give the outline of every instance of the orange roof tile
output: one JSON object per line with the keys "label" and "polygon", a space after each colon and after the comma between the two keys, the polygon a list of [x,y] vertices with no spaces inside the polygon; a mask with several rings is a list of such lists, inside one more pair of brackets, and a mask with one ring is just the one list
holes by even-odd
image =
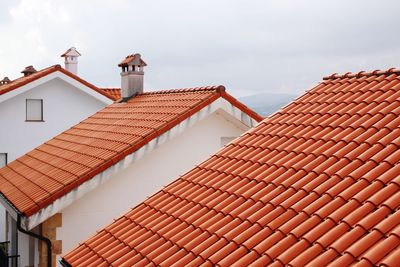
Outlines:
{"label": "orange roof tile", "polygon": [[128,66],[129,64],[133,64],[133,62],[135,62],[141,66],[147,66],[147,64],[141,59],[141,55],[139,54],[133,54],[126,56],[126,57],[118,66],[122,67],[123,66]]}
{"label": "orange roof tile", "polygon": [[27,216],[31,215],[52,203],[59,198],[146,144],[153,139],[162,134],[219,98],[224,98],[256,120],[261,121],[261,117],[241,104],[237,104],[234,99],[226,93],[224,86],[216,86],[212,87],[194,88],[183,90],[175,90],[145,93],[137,96],[124,103],[115,103],[110,105],[28,153],[12,162],[0,170],[0,186],[1,194],[20,212]]}
{"label": "orange roof tile", "polygon": [[55,65],[50,67],[49,67],[33,73],[28,76],[24,76],[2,85],[0,85],[0,95],[1,95],[19,88],[43,77],[54,72],[59,71],[68,76],[74,79],[95,91],[103,95],[112,100],[116,100],[114,95],[107,92],[109,91],[105,91],[84,80],[72,73],[66,70],[59,65]]}
{"label": "orange roof tile", "polygon": [[121,99],[121,89],[119,88],[98,88],[107,94],[111,97],[112,97],[112,99],[116,101],[117,100]]}
{"label": "orange roof tile", "polygon": [[400,70],[391,69],[385,72],[362,73],[330,76],[311,90],[246,133],[240,138],[103,229],[65,256],[63,261],[73,266],[115,265],[126,266],[150,264],[160,266],[197,266],[202,264],[222,266],[347,266],[351,264],[366,266],[397,266],[400,253]]}

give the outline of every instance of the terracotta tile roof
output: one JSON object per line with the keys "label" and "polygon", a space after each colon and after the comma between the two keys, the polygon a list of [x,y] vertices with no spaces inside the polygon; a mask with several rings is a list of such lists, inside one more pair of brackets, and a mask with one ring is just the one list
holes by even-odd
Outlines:
{"label": "terracotta tile roof", "polygon": [[137,64],[141,66],[147,66],[147,64],[141,59],[141,55],[139,54],[133,54],[126,56],[126,57],[123,61],[118,64],[119,67],[126,66],[130,65],[128,64],[133,64],[133,63]]}
{"label": "terracotta tile roof", "polygon": [[182,90],[176,90],[146,93],[137,96],[125,103],[115,103],[106,107],[85,120],[9,164],[0,170],[0,186],[1,192],[18,211],[29,216],[52,203],[59,198],[146,144],[150,141],[178,124],[190,116],[219,98],[223,97],[258,121],[263,120],[260,116],[243,106],[235,103],[234,98],[228,95],[223,86],[215,86]]}
{"label": "terracotta tile roof", "polygon": [[109,97],[113,97],[111,98],[116,101],[117,100],[121,99],[121,89],[119,88],[98,88],[103,91],[107,94],[111,96]]}
{"label": "terracotta tile roof", "polygon": [[11,91],[19,88],[23,86],[41,78],[56,71],[59,71],[81,83],[95,91],[103,95],[112,100],[114,100],[115,97],[102,90],[77,76],[61,67],[60,65],[56,65],[49,67],[33,73],[28,76],[24,76],[16,79],[6,84],[0,85],[0,95],[4,94]]}
{"label": "terracotta tile roof", "polygon": [[397,266],[400,255],[400,72],[392,69],[386,72],[338,76],[328,78],[299,98],[267,119],[216,154],[119,218],[65,256],[64,261],[74,266],[213,266],[347,266],[351,264],[358,266]]}

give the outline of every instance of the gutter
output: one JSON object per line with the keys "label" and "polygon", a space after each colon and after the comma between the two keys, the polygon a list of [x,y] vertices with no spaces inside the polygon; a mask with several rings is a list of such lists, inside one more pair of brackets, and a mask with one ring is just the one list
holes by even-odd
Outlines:
{"label": "gutter", "polygon": [[62,259],[59,261],[62,266],[65,267],[72,267],[72,265],[71,265],[66,261],[64,260],[66,259]]}
{"label": "gutter", "polygon": [[[16,221],[17,229],[17,230],[23,233],[45,242],[47,247],[47,265],[48,267],[52,267],[52,245],[50,239],[47,238],[38,234],[28,231],[22,228],[21,221],[22,214],[19,211],[11,202],[9,202],[7,198],[0,192],[0,203],[2,204],[14,219],[16,216],[17,223]],[[16,244],[17,252],[18,254],[18,243]],[[18,241],[18,237],[16,241],[17,243]]]}
{"label": "gutter", "polygon": [[52,245],[50,239],[47,238],[41,235],[37,234],[33,232],[28,231],[22,228],[21,223],[21,214],[18,213],[17,218],[17,227],[18,231],[19,231],[33,237],[42,241],[46,243],[47,249],[47,265],[48,267],[52,267]]}

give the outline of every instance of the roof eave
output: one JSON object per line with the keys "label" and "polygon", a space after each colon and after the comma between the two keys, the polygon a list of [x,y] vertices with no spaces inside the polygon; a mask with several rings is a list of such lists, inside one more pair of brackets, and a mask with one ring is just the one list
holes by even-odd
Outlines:
{"label": "roof eave", "polygon": [[140,143],[121,153],[108,161],[94,171],[88,173],[78,181],[64,188],[60,192],[59,197],[53,196],[47,203],[42,203],[41,207],[36,206],[29,210],[25,211],[27,218],[27,226],[29,230],[33,228],[71,204],[78,199],[112,178],[119,171],[129,166],[167,141],[182,133],[186,129],[190,126],[218,110],[222,110],[230,115],[238,121],[250,128],[256,125],[260,122],[224,97],[217,93],[214,98],[204,102],[202,106],[195,109],[189,115],[182,118],[177,118],[174,125],[166,125],[146,138]]}
{"label": "roof eave", "polygon": [[17,220],[18,215],[22,215],[22,213],[6,198],[0,191],[0,202],[6,210],[11,216],[13,218],[16,220]]}

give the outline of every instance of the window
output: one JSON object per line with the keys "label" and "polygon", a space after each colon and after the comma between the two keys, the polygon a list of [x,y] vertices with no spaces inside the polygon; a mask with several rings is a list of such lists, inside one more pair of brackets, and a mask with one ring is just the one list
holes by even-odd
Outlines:
{"label": "window", "polygon": [[26,99],[26,121],[43,121],[43,100],[41,99]]}
{"label": "window", "polygon": [[7,153],[0,153],[0,168],[6,165],[7,165]]}

